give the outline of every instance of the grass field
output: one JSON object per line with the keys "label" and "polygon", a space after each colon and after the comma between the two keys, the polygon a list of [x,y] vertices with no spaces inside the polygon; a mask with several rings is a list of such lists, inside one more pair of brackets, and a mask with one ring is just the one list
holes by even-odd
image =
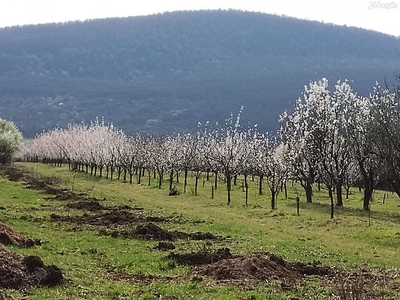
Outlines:
{"label": "grass field", "polygon": [[[151,186],[147,186],[147,180],[141,185],[106,179],[43,164],[17,163],[17,167],[22,168],[32,176],[50,183],[55,187],[96,198],[106,208],[127,205],[137,211],[157,216],[169,217],[169,221],[156,224],[162,228],[171,231],[210,233],[223,238],[212,240],[179,239],[172,241],[176,248],[173,253],[184,253],[204,251],[211,252],[220,248],[228,248],[233,255],[250,256],[254,253],[270,252],[278,254],[288,261],[320,264],[342,270],[348,278],[355,274],[368,274],[349,281],[339,278],[315,276],[304,276],[300,279],[288,282],[283,278],[236,280],[216,280],[211,276],[195,276],[197,267],[182,265],[171,259],[166,259],[169,252],[153,250],[159,241],[133,238],[118,234],[109,233],[130,230],[139,224],[113,225],[102,227],[77,222],[61,221],[60,216],[67,220],[97,213],[68,207],[69,199],[57,199],[43,191],[26,188],[27,184],[21,181],[13,181],[0,177],[0,204],[4,209],[0,211],[0,220],[12,226],[15,230],[32,238],[43,240],[42,245],[31,248],[8,247],[11,251],[26,255],[39,255],[46,264],[55,264],[61,268],[66,279],[63,285],[53,288],[35,288],[27,290],[6,292],[17,298],[24,297],[31,299],[400,299],[400,281],[396,280],[400,264],[400,201],[396,195],[389,192],[383,204],[384,191],[375,191],[370,213],[362,211],[362,194],[357,189],[353,189],[349,198],[344,201],[344,208],[336,208],[334,220],[330,220],[330,207],[326,190],[315,191],[313,204],[307,204],[301,187],[288,185],[288,199],[279,193],[276,210],[270,211],[270,198],[266,183],[264,189],[265,195],[258,195],[257,181],[250,181],[249,206],[245,206],[245,194],[242,190],[240,181],[233,188],[231,205],[226,205],[226,187],[221,181],[211,200],[211,182],[201,180],[197,196],[193,195],[193,177],[186,194],[182,193],[182,183],[174,183],[181,194],[168,197],[168,184],[166,180],[162,189],[157,189],[157,179],[152,179]],[[300,197],[300,216],[296,215],[296,194]]]}

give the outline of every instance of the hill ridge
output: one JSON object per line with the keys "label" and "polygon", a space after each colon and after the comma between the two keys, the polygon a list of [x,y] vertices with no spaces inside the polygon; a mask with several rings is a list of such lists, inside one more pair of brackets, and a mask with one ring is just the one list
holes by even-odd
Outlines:
{"label": "hill ridge", "polygon": [[333,81],[342,78],[353,80],[355,89],[362,94],[367,93],[376,80],[394,82],[393,73],[400,71],[400,39],[375,31],[261,13],[232,10],[202,10],[170,12],[145,16],[101,19],[0,28],[0,116],[15,122],[26,137],[58,125],[64,127],[70,122],[90,121],[100,116],[131,133],[135,131],[156,132],[191,130],[197,126],[197,122],[221,121],[244,105],[243,119],[259,125],[261,130],[274,130],[278,115],[299,97],[305,84],[326,77]]}

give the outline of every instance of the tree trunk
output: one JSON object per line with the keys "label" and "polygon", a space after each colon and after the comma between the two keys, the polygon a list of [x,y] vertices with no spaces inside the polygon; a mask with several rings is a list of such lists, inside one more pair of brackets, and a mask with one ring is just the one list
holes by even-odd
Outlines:
{"label": "tree trunk", "polygon": [[331,204],[331,219],[335,218],[334,217],[334,205],[333,192],[331,187],[329,187],[328,190],[330,200]]}
{"label": "tree trunk", "polygon": [[259,180],[259,195],[263,195],[263,184],[262,186],[263,182],[263,175],[260,175]]}
{"label": "tree trunk", "polygon": [[218,171],[213,172],[215,173],[215,180],[214,184],[215,190],[217,190],[218,184]]}
{"label": "tree trunk", "polygon": [[196,176],[195,179],[195,188],[194,193],[195,191],[195,196],[197,196],[198,184],[198,176]]}
{"label": "tree trunk", "polygon": [[370,207],[369,208],[370,201],[371,201],[374,188],[374,180],[373,171],[371,170],[367,171],[364,167],[363,162],[359,162],[359,168],[363,179],[364,187],[364,195],[363,206],[363,210],[368,211],[369,211]]}
{"label": "tree trunk", "polygon": [[122,170],[122,169],[119,165],[117,168],[117,172],[118,176],[117,178],[119,181],[121,176]]}
{"label": "tree trunk", "polygon": [[271,193],[271,209],[274,210],[276,209],[276,196],[275,192],[272,188],[270,189]]}
{"label": "tree trunk", "polygon": [[247,174],[245,174],[244,177],[244,186],[246,194],[245,197],[246,203],[246,207],[248,204],[248,187],[247,178]]}
{"label": "tree trunk", "polygon": [[227,189],[228,199],[227,204],[229,205],[231,201],[231,179],[232,181],[231,175],[227,175],[226,177],[227,183]]}
{"label": "tree trunk", "polygon": [[284,190],[285,198],[287,201],[288,197],[287,187],[287,183],[285,180],[284,185]]}
{"label": "tree trunk", "polygon": [[369,211],[370,208],[369,205],[372,198],[372,196],[373,190],[371,189],[366,189],[365,187],[364,192],[363,209],[363,210],[368,211]]}
{"label": "tree trunk", "polygon": [[312,185],[308,182],[306,182],[305,193],[306,191],[306,199],[307,203],[312,203]]}
{"label": "tree trunk", "polygon": [[184,193],[186,193],[187,185],[187,179],[188,171],[186,168],[184,171]]}
{"label": "tree trunk", "polygon": [[139,168],[138,176],[138,180],[137,183],[140,184],[141,184],[142,169],[143,168]]}
{"label": "tree trunk", "polygon": [[174,173],[173,168],[170,172],[169,188],[170,192],[172,190],[173,184]]}
{"label": "tree trunk", "polygon": [[336,196],[337,200],[336,202],[336,206],[341,207],[343,207],[343,202],[342,189],[342,185],[340,184],[339,183],[336,187]]}
{"label": "tree trunk", "polygon": [[158,187],[160,190],[162,186],[163,174],[163,168],[160,168],[162,169],[158,171],[159,175],[159,182]]}

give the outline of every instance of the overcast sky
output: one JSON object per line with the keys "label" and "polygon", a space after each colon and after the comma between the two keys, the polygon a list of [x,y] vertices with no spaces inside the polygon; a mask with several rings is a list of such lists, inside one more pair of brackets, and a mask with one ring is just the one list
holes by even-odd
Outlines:
{"label": "overcast sky", "polygon": [[355,26],[400,36],[400,0],[393,1],[389,0],[380,1],[348,0],[321,0],[317,1],[311,0],[297,1],[275,0],[165,0],[60,0],[0,0],[0,27],[17,25],[60,22],[71,20],[82,20],[98,18],[146,15],[168,11],[183,10],[214,9],[238,9],[252,11],[258,11],[282,15],[286,15],[305,19],[322,21],[342,25]]}

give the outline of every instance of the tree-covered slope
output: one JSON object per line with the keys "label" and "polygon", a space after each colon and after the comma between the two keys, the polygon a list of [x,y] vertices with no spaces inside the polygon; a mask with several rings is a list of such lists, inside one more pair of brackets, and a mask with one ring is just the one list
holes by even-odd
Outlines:
{"label": "tree-covered slope", "polygon": [[44,129],[73,122],[89,121],[101,116],[128,131],[159,131],[190,130],[197,126],[198,121],[222,121],[232,112],[236,112],[244,105],[243,119],[256,123],[263,130],[276,128],[278,115],[299,97],[305,83],[324,77],[334,80],[345,77],[355,81],[353,85],[360,93],[367,93],[376,80],[383,82],[385,77],[393,81],[393,72],[400,72],[400,39],[372,31],[259,13],[236,11],[184,11],[140,17],[118,18],[8,28],[0,29],[0,116],[14,121],[26,136],[31,136]]}

